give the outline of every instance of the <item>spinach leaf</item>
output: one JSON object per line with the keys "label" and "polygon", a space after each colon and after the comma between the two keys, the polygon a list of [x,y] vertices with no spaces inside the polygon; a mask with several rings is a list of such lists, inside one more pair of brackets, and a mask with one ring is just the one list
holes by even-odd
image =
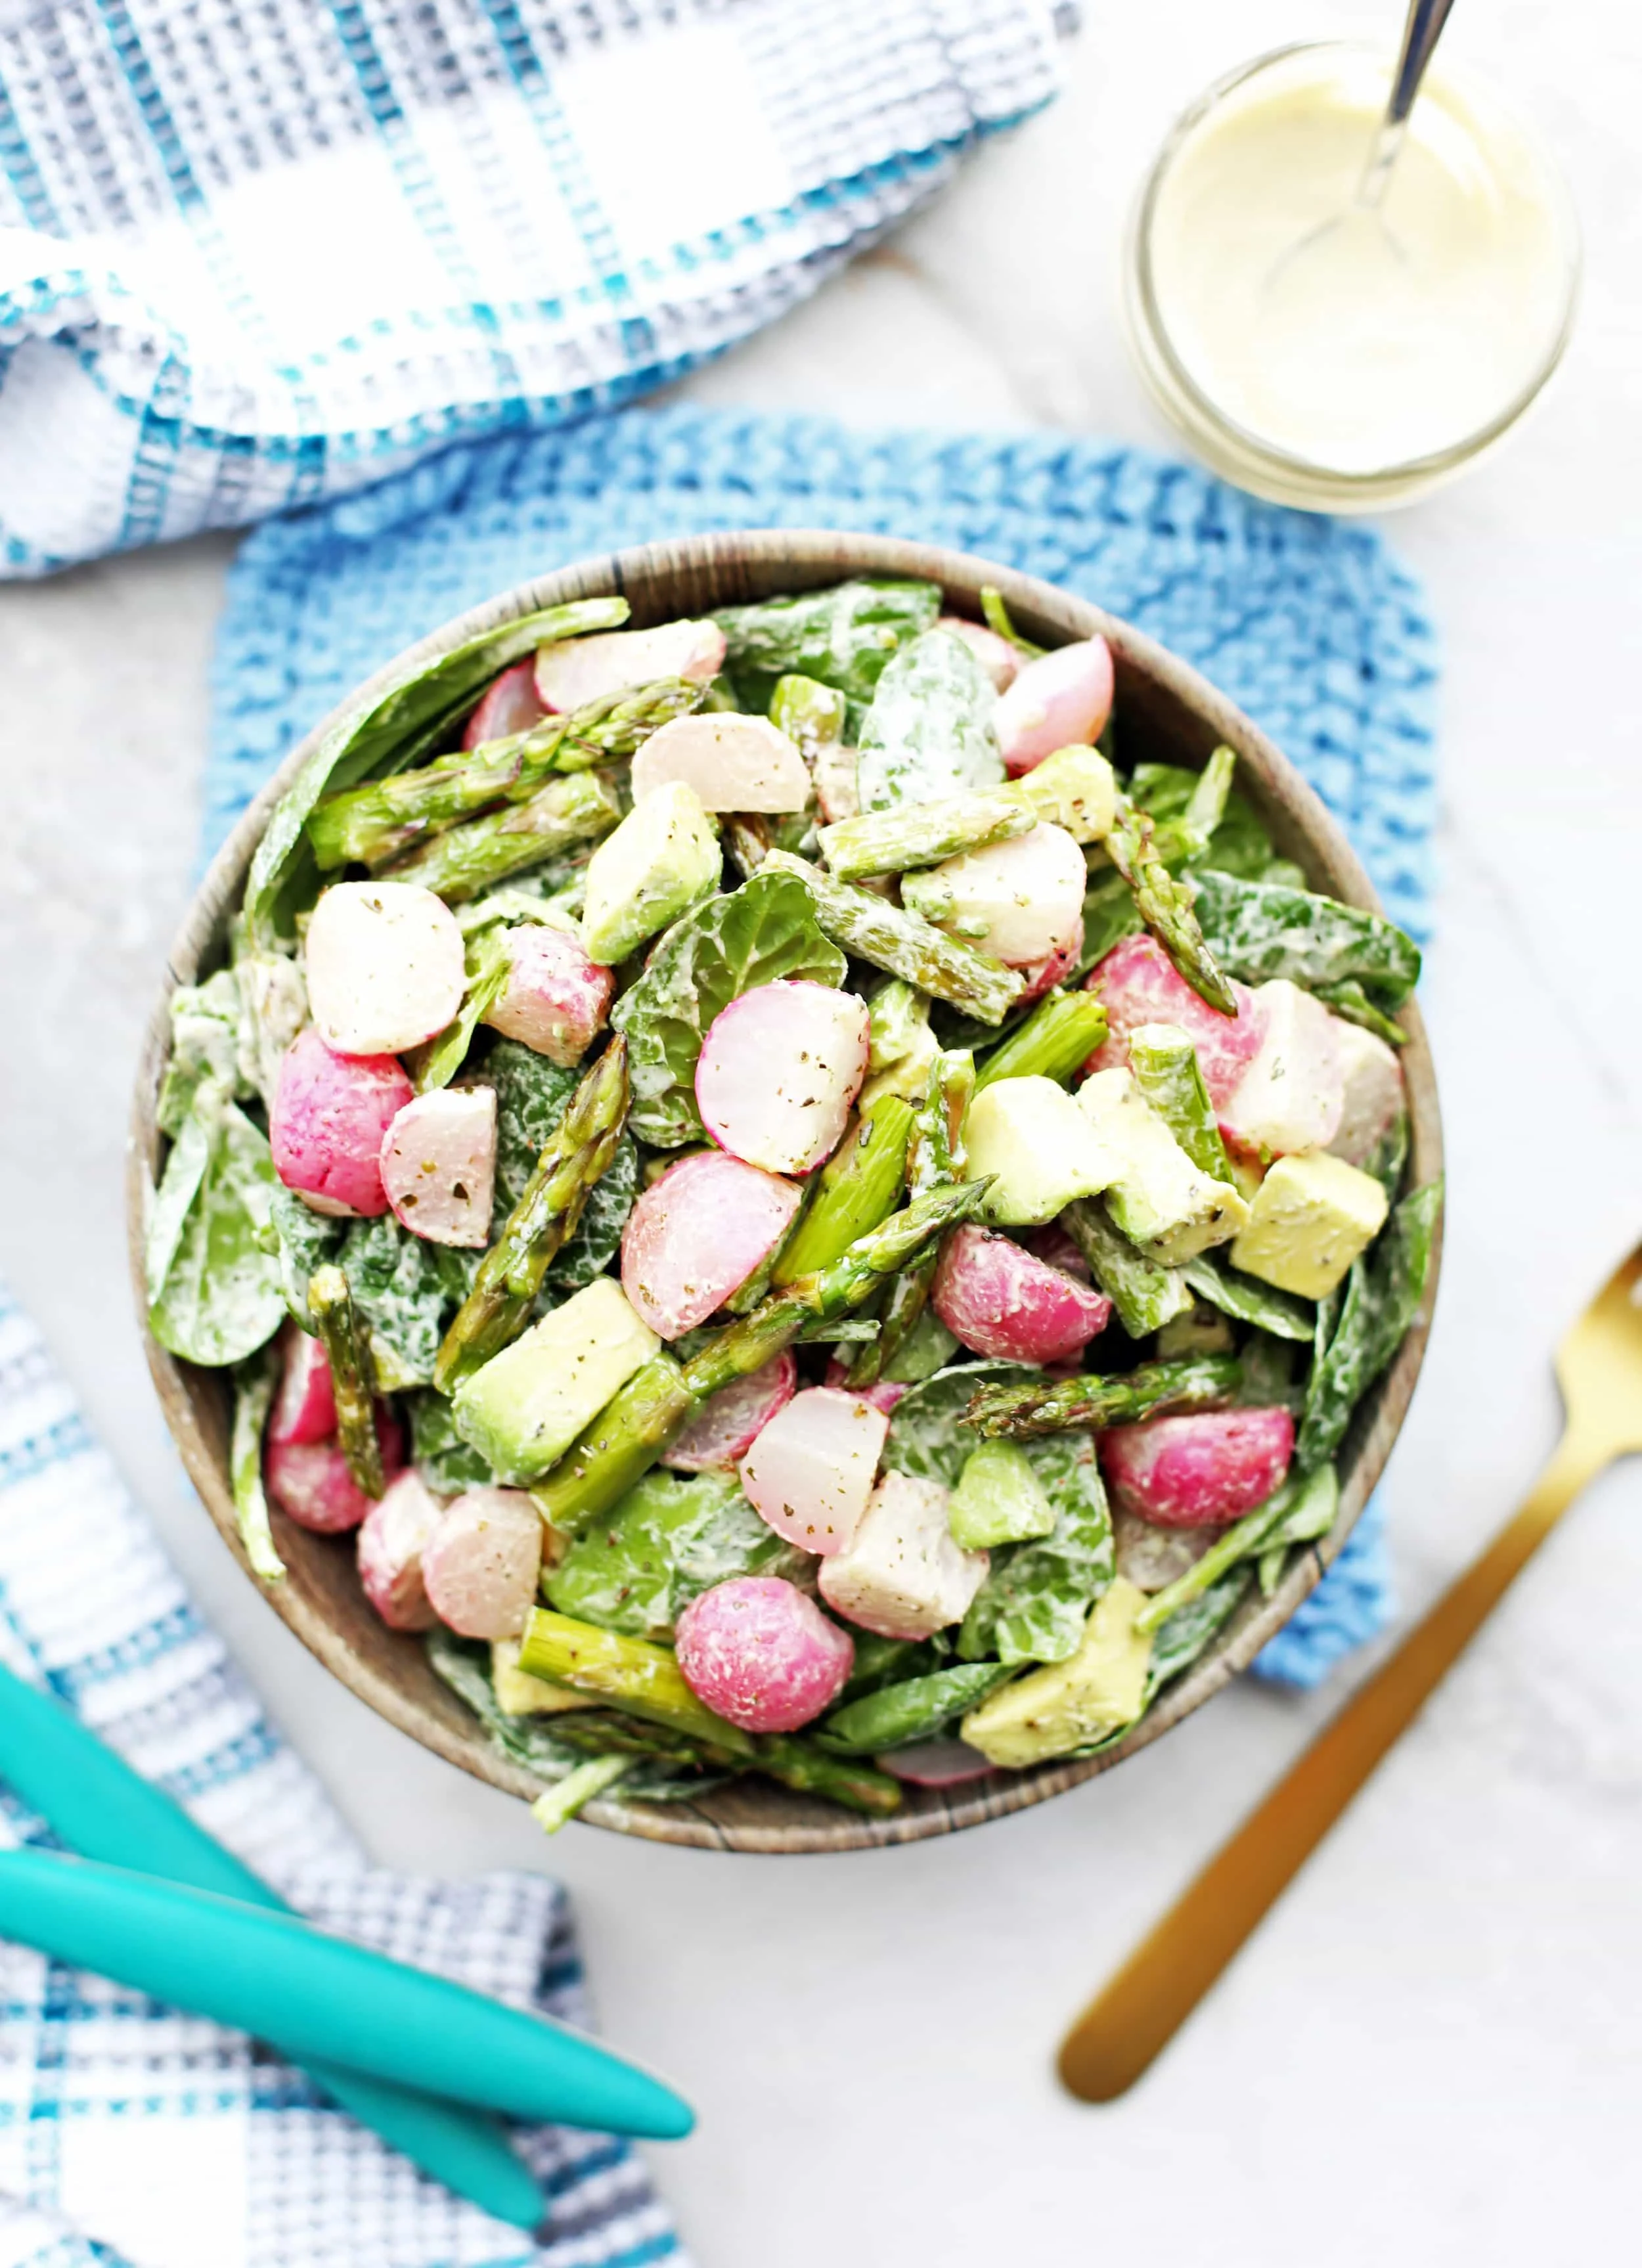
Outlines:
{"label": "spinach leaf", "polygon": [[1389,1222],[1366,1254],[1352,1264],[1338,1319],[1314,1359],[1295,1453],[1297,1469],[1307,1473],[1330,1459],[1340,1444],[1359,1398],[1389,1365],[1419,1308],[1429,1271],[1442,1198],[1440,1180],[1411,1193],[1393,1211]]}
{"label": "spinach leaf", "polygon": [[740,1575],[772,1575],[806,1586],[814,1566],[811,1557],[785,1543],[758,1517],[734,1476],[713,1471],[688,1476],[657,1470],[637,1484],[605,1517],[578,1535],[543,1580],[547,1597],[561,1612],[627,1635],[662,1640],[670,1637],[678,1616],[692,1599],[725,1580]]}
{"label": "spinach leaf", "polygon": [[695,1069],[707,1030],[718,1013],[740,995],[777,979],[793,978],[840,986],[848,968],[843,954],[826,938],[814,920],[813,896],[801,880],[791,873],[760,872],[729,895],[706,901],[665,932],[639,979],[616,1004],[610,1022],[628,1037],[632,1100],[630,1125],[639,1138],[658,1148],[678,1148],[704,1137],[694,1093]]}
{"label": "spinach leaf", "polygon": [[1003,1664],[990,1661],[954,1667],[887,1686],[846,1704],[815,1730],[824,1743],[849,1754],[869,1755],[904,1746],[934,1734],[981,1700],[1012,1673]]}
{"label": "spinach leaf", "polygon": [[1115,868],[1104,867],[1092,872],[1083,903],[1083,943],[1068,983],[1080,980],[1123,937],[1140,932],[1144,925],[1127,880]]}
{"label": "spinach leaf", "polygon": [[[1057,1514],[1056,1528],[1045,1537],[998,1549],[959,1633],[958,1653],[965,1662],[995,1658],[1005,1664],[1064,1660],[1077,1649],[1089,1607],[1114,1579],[1116,1561],[1110,1518],[1089,1433],[1069,1432],[1020,1443]],[[954,1488],[978,1438],[960,1420],[978,1387],[1036,1377],[1033,1366],[986,1360],[945,1369],[908,1391],[893,1413],[883,1459],[886,1468]]]}
{"label": "spinach leaf", "polygon": [[904,803],[922,803],[998,784],[1005,775],[991,718],[998,696],[970,646],[952,632],[931,629],[897,652],[883,672],[861,727],[858,777],[861,810],[866,814]]}
{"label": "spinach leaf", "polygon": [[[1276,853],[1270,836],[1248,799],[1234,792],[1228,795],[1221,815],[1211,830],[1200,864],[1243,879],[1263,880]],[[1188,768],[1143,762],[1135,765],[1128,790],[1132,801],[1160,821],[1182,818],[1198,786],[1201,774]]]}
{"label": "spinach leaf", "polygon": [[1210,1588],[1179,1609],[1156,1632],[1148,1678],[1147,1703],[1161,1686],[1178,1675],[1202,1654],[1234,1614],[1248,1590],[1251,1571],[1246,1563],[1239,1565]]}
{"label": "spinach leaf", "polygon": [[448,1400],[434,1389],[409,1390],[403,1398],[412,1432],[412,1462],[426,1486],[436,1494],[455,1496],[472,1487],[495,1484],[497,1476],[486,1461],[455,1432]]}
{"label": "spinach leaf", "polygon": [[372,1357],[380,1387],[388,1392],[430,1382],[448,1316],[465,1294],[482,1255],[434,1243],[406,1231],[390,1212],[349,1224],[339,1256],[357,1313],[370,1325]]}
{"label": "spinach leaf", "polygon": [[418,1095],[446,1088],[462,1067],[480,1023],[506,988],[511,967],[503,928],[487,927],[468,938],[465,952],[466,990],[456,1016],[445,1029],[406,1056],[406,1064]]}
{"label": "spinach leaf", "polygon": [[239,1536],[254,1574],[265,1582],[282,1580],[287,1572],[273,1542],[269,1506],[263,1484],[263,1435],[277,1384],[278,1363],[274,1346],[267,1345],[234,1370],[234,1392],[230,1453],[230,1480]]}
{"label": "spinach leaf", "polygon": [[317,1215],[292,1191],[276,1184],[270,1195],[270,1244],[279,1269],[282,1295],[291,1316],[305,1331],[313,1332],[314,1326],[307,1304],[308,1286],[315,1270],[338,1258],[348,1224],[343,1219]]}
{"label": "spinach leaf", "polygon": [[296,913],[318,895],[319,871],[305,831],[306,820],[323,793],[353,784],[371,774],[401,770],[433,754],[496,674],[544,643],[622,623],[630,611],[624,598],[593,598],[550,608],[489,629],[431,663],[413,660],[401,667],[363,712],[353,703],[323,738],[274,812],[251,863],[242,910],[253,944],[265,949],[293,933]]}
{"label": "spinach leaf", "polygon": [[1092,1438],[1086,1432],[1069,1432],[1020,1444],[1057,1514],[1056,1528],[1046,1536],[993,1551],[989,1573],[965,1617],[959,1637],[959,1655],[968,1661],[996,1658],[1007,1665],[1063,1660],[1077,1651],[1091,1605],[1108,1587],[1116,1573],[1116,1550],[1110,1517]]}
{"label": "spinach leaf", "polygon": [[1196,911],[1205,940],[1216,959],[1229,974],[1251,983],[1283,977],[1313,989],[1359,980],[1376,1005],[1394,1009],[1410,993],[1420,972],[1420,949],[1403,932],[1379,916],[1304,890],[1279,884],[1243,880],[1209,870],[1197,876]]}
{"label": "spinach leaf", "polygon": [[242,1012],[239,984],[232,969],[221,969],[200,987],[178,987],[170,1002],[172,1044],[155,1115],[159,1130],[174,1138],[180,1133],[200,1087],[209,1081],[236,1099],[244,1099],[256,1091],[242,1071],[240,1038]]}
{"label": "spinach leaf", "polygon": [[[425,1642],[428,1659],[436,1674],[479,1719],[497,1750],[504,1756],[552,1782],[563,1779],[584,1763],[591,1748],[596,1751],[607,1729],[609,1751],[630,1753],[634,1734],[649,1734],[654,1728],[610,1724],[594,1712],[576,1712],[576,1739],[552,1728],[571,1719],[509,1715],[497,1705],[490,1671],[488,1649],[441,1629],[431,1633]],[[654,1801],[688,1800],[721,1783],[723,1778],[674,1763],[665,1753],[666,1735],[656,1733],[654,1753],[640,1749],[641,1761],[622,1779],[623,1799]]]}
{"label": "spinach leaf", "polygon": [[[497,1152],[495,1219],[498,1225],[517,1205],[544,1146],[559,1124],[583,1074],[581,1069],[559,1067],[518,1042],[504,1039],[492,1047],[480,1075],[496,1088],[497,1098]],[[585,1286],[609,1267],[637,1193],[640,1166],[635,1144],[624,1134],[607,1168],[589,1194],[578,1227],[549,1267],[545,1285],[549,1291],[567,1293]]]}
{"label": "spinach leaf", "polygon": [[152,1211],[145,1255],[150,1325],[159,1342],[180,1359],[213,1367],[234,1364],[251,1355],[272,1336],[284,1312],[277,1265],[269,1248],[271,1194],[277,1185],[267,1138],[217,1083],[202,1084],[173,1147]]}
{"label": "spinach leaf", "polygon": [[772,680],[789,674],[803,674],[860,703],[869,701],[884,667],[900,644],[931,628],[942,607],[941,591],[935,584],[893,578],[856,578],[824,590],[799,593],[716,611],[713,617],[726,638],[726,667],[746,696],[742,704],[764,711],[769,688],[747,681]]}
{"label": "spinach leaf", "polygon": [[1192,1290],[1225,1314],[1276,1336],[1310,1344],[1314,1327],[1314,1304],[1281,1292],[1233,1268],[1219,1252],[1207,1251],[1183,1263],[1179,1272]]}

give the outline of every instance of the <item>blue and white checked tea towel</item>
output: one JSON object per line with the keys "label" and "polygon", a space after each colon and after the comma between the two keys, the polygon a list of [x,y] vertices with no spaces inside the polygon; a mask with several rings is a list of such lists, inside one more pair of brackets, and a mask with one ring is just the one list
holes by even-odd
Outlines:
{"label": "blue and white checked tea towel", "polygon": [[[557,432],[455,449],[363,495],[271,523],[248,539],[236,561],[216,655],[214,743],[205,784],[207,847],[213,848],[287,749],[343,695],[413,639],[500,589],[580,557],[656,538],[703,529],[780,526],[865,529],[922,538],[983,555],[1054,581],[1133,621],[1197,666],[1259,721],[1305,773],[1348,830],[1394,917],[1423,939],[1427,932],[1436,788],[1432,737],[1437,659],[1421,593],[1373,530],[1259,504],[1195,468],[1140,451],[1051,433],[1005,436],[852,431],[824,419],[676,409],[629,411]],[[1328,1578],[1259,1658],[1261,1674],[1282,1683],[1314,1686],[1337,1658],[1384,1625],[1391,1607],[1379,1508],[1370,1506]]]}
{"label": "blue and white checked tea towel", "polygon": [[[431,2183],[247,2038],[0,1941],[0,2268],[628,2268],[686,2258],[637,2154],[622,2140],[562,2130],[524,2130],[520,2142],[551,2203],[548,2235],[535,2244]],[[537,1875],[500,1874],[447,1884],[371,1870],[314,1779],[271,1728],[215,1635],[202,1624],[28,1322],[0,1289],[0,1661],[55,1695],[311,1917],[338,1932],[500,1997],[585,2024],[581,1972],[561,1890]],[[45,1829],[0,1787],[0,1845],[48,1839]]]}
{"label": "blue and white checked tea towel", "polygon": [[788,308],[939,185],[979,139],[1026,116],[1055,93],[1072,0],[0,0],[0,573],[23,575],[209,526],[236,525],[360,487],[466,436],[549,425],[625,401],[728,346]]}

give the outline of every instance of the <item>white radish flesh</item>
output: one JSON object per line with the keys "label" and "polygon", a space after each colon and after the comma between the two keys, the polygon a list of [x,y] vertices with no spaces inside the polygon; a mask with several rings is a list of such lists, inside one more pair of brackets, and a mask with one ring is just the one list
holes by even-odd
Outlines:
{"label": "white radish flesh", "polygon": [[743,1284],[784,1235],[801,1203],[801,1192],[782,1180],[718,1152],[699,1152],[678,1161],[640,1195],[623,1231],[621,1251],[622,1287],[637,1314],[662,1338],[675,1338],[706,1320]]}
{"label": "white radish flesh", "polygon": [[1338,1132],[1344,1107],[1344,1082],[1338,1036],[1343,1027],[1314,997],[1286,979],[1275,979],[1255,988],[1254,999],[1261,1033],[1260,1042],[1219,1115],[1223,1134],[1237,1147],[1255,1156],[1282,1156],[1328,1146]]}
{"label": "white radish flesh", "polygon": [[985,626],[956,615],[941,615],[933,626],[960,638],[974,653],[998,693],[1004,693],[1019,674],[1024,659],[1019,649],[998,633]]}
{"label": "white radish flesh", "polygon": [[710,621],[680,619],[649,630],[615,631],[550,644],[538,650],[534,672],[537,695],[548,712],[563,713],[666,678],[681,677],[704,683],[722,667],[725,644],[723,633]]}
{"label": "white radish flesh", "polygon": [[428,1597],[440,1620],[462,1637],[495,1639],[519,1636],[534,1599],[543,1549],[544,1526],[528,1494],[521,1491],[480,1486],[468,1491],[448,1507],[423,1553],[423,1578]]}
{"label": "white radish flesh", "polygon": [[281,1331],[282,1369],[278,1390],[269,1420],[267,1438],[271,1444],[309,1444],[328,1440],[336,1432],[336,1417],[333,1381],[323,1343],[290,1321]]}
{"label": "white radish flesh", "polygon": [[492,1087],[449,1088],[418,1096],[397,1113],[383,1138],[379,1161],[383,1188],[401,1225],[428,1241],[453,1247],[482,1249],[488,1242],[492,1208],[497,1149],[497,1095]]}
{"label": "white radish flesh", "polygon": [[614,971],[590,958],[578,935],[549,925],[526,923],[516,925],[504,934],[510,971],[502,995],[483,1019],[488,1025],[565,1068],[577,1064],[607,1020],[615,986]]}
{"label": "white radish flesh", "polygon": [[888,1417],[862,1397],[826,1387],[800,1392],[766,1425],[740,1463],[742,1488],[765,1523],[794,1547],[825,1557],[849,1547],[869,1502],[888,1428]]}
{"label": "white radish flesh", "polygon": [[1328,1146],[1332,1154],[1359,1167],[1366,1166],[1403,1107],[1403,1079],[1396,1053],[1376,1035],[1333,1018],[1336,1044],[1343,1076],[1343,1105],[1339,1124]]}
{"label": "white radish flesh", "polygon": [[1027,968],[1065,952],[1079,933],[1088,873],[1081,849],[1065,829],[1044,821],[1023,836],[949,859],[933,871],[933,879],[950,888],[954,901],[948,915],[929,909],[937,923],[1009,966]]}
{"label": "white radish flesh", "polygon": [[423,1578],[422,1555],[444,1515],[444,1505],[432,1496],[415,1470],[401,1474],[368,1512],[357,1535],[357,1560],[362,1588],[382,1620],[393,1630],[415,1633],[433,1628],[438,1618],[428,1599]]}
{"label": "white radish flesh", "polygon": [[1114,696],[1114,670],[1110,648],[1098,637],[1052,651],[1026,665],[998,700],[993,720],[1006,768],[1012,776],[1020,776],[1063,747],[1072,744],[1093,745],[1106,725]]}
{"label": "white radish flesh", "polygon": [[379,1162],[385,1136],[395,1116],[414,1098],[411,1083],[395,1057],[347,1057],[332,1051],[312,1024],[296,1038],[282,1060],[269,1117],[270,1146],[276,1172],[283,1185],[300,1193],[316,1211],[375,1217],[389,1208]]}
{"label": "white radish flesh", "polygon": [[814,764],[814,780],[820,816],[828,825],[858,815],[860,810],[858,786],[858,753],[855,748],[828,742],[818,750]]}
{"label": "white radish flesh", "polygon": [[306,944],[306,980],[313,1019],[328,1045],[339,1054],[353,1056],[392,1055],[433,1037],[454,1020],[466,986],[463,938],[454,916],[434,892],[411,883],[342,882],[323,893],[310,920]]}
{"label": "white radish flesh", "polygon": [[732,1155],[774,1174],[806,1174],[825,1160],[836,1147],[868,1069],[870,1019],[865,1004],[854,995],[805,981],[778,980],[740,995],[714,1020],[701,1051],[695,1080],[697,1103],[709,1135]]}
{"label": "white radish flesh", "polygon": [[786,1351],[748,1377],[735,1380],[708,1399],[688,1428],[666,1449],[660,1462],[674,1470],[695,1472],[733,1465],[746,1454],[770,1419],[792,1399],[797,1388],[797,1364],[792,1351]]}
{"label": "white radish flesh", "polygon": [[810,777],[800,752],[787,735],[764,718],[721,711],[674,718],[651,735],[631,761],[631,784],[635,802],[670,782],[681,781],[693,788],[707,811],[778,814],[803,812],[810,796]]}
{"label": "white radish flesh", "polygon": [[512,666],[493,681],[468,721],[461,744],[467,751],[528,729],[546,714],[535,689],[534,656]]}
{"label": "white radish flesh", "polygon": [[949,1491],[936,1483],[891,1472],[879,1484],[849,1550],[822,1560],[819,1580],[822,1597],[844,1618],[886,1638],[924,1638],[963,1618],[990,1564],[986,1551],[964,1552],[952,1539],[948,1524]]}

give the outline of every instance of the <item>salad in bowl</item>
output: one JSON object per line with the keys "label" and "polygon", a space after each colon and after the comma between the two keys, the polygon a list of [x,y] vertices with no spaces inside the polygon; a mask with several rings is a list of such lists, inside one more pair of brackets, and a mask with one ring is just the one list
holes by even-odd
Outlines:
{"label": "salad in bowl", "polygon": [[615,592],[519,612],[393,672],[323,733],[263,817],[214,971],[173,992],[153,1122],[165,1157],[144,1209],[143,1284],[151,1336],[178,1364],[222,1374],[232,1396],[224,1474],[248,1564],[276,1595],[311,1535],[400,1647],[416,1645],[555,1827],[585,1805],[696,1806],[727,1783],[778,1788],[884,1823],[941,1792],[1086,1762],[1125,1744],[1254,1601],[1282,1597],[1340,1516],[1342,1444],[1422,1308],[1439,1233],[1440,1182],[1412,1185],[1402,1014],[1419,971],[1416,945],[1379,913],[1317,891],[1277,845],[1228,744],[1196,766],[1154,760],[1125,715],[1125,656],[1099,633],[1041,647],[989,585],[970,615],[920,576],[859,574],[638,625]]}

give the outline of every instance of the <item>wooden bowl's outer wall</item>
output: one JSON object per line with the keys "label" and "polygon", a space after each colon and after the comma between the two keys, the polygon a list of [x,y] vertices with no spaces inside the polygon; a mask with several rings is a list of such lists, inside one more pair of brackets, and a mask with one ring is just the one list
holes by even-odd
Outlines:
{"label": "wooden bowl's outer wall", "polygon": [[[1123,754],[1198,767],[1222,741],[1239,754],[1239,784],[1261,812],[1279,847],[1319,886],[1352,905],[1378,904],[1364,870],[1319,799],[1262,733],[1195,671],[1126,624],[1047,584],[968,556],[909,542],[828,532],[758,531],[668,541],[580,563],[504,593],[422,640],[413,656],[429,661],[481,630],[535,608],[585,595],[624,593],[637,626],[836,581],[855,572],[938,580],[954,610],[978,618],[983,584],[998,586],[1023,634],[1047,645],[1103,633],[1116,656],[1117,712]],[[1422,1362],[1438,1273],[1434,1263],[1424,1311],[1389,1370],[1360,1409],[1342,1454],[1343,1504],[1336,1528],[1290,1572],[1270,1601],[1250,1600],[1221,1638],[1122,1743],[1094,1759],[997,1775],[945,1792],[909,1788],[904,1809],[891,1819],[864,1819],[762,1780],[737,1783],[688,1806],[596,1803],[583,1815],[602,1827],[679,1845],[765,1853],[828,1852],[901,1843],[968,1827],[1044,1800],[1117,1764],[1174,1726],[1245,1668],[1314,1587],[1342,1547],[1379,1476],[1407,1410]],[[276,1537],[290,1573],[265,1594],[291,1630],[359,1697],[424,1746],[507,1793],[530,1798],[542,1784],[497,1752],[475,1720],[431,1672],[418,1640],[389,1632],[364,1600],[350,1539],[314,1536],[274,1513]],[[253,850],[271,812],[330,720],[289,756],[214,861],[175,944],[139,1070],[129,1167],[129,1235],[139,1312],[143,1312],[143,1222],[161,1149],[154,1110],[169,1037],[169,993],[220,963]],[[145,1331],[147,1354],[166,1413],[191,1477],[229,1546],[243,1561],[228,1481],[228,1402],[223,1376],[177,1362]],[[1413,1181],[1424,1184],[1442,1170],[1441,1130],[1433,1071],[1421,1018],[1412,1005],[1404,1010]],[[405,657],[335,713],[364,711]]]}

